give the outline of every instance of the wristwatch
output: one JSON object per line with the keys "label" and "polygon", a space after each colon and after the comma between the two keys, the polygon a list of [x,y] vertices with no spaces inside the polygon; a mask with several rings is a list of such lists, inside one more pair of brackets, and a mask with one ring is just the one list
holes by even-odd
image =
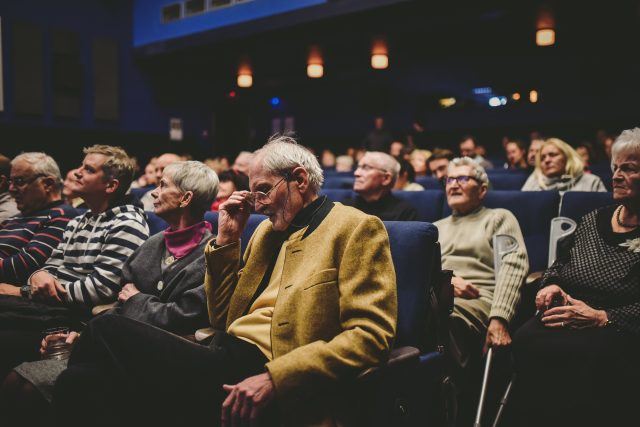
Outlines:
{"label": "wristwatch", "polygon": [[23,298],[27,299],[31,299],[31,289],[30,285],[25,285],[21,287],[20,288],[20,293]]}

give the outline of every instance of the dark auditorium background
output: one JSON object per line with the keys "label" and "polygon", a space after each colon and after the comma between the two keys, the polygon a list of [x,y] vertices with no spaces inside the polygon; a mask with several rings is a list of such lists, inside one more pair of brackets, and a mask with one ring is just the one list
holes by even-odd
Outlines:
{"label": "dark auditorium background", "polygon": [[[192,154],[196,159],[260,147],[278,123],[292,122],[304,145],[341,151],[351,145],[358,145],[373,126],[373,116],[381,114],[394,134],[408,134],[415,118],[425,122],[431,146],[455,147],[461,134],[475,133],[490,151],[498,151],[503,135],[527,138],[532,130],[563,138],[572,144],[592,139],[599,128],[614,132],[637,125],[640,109],[640,55],[640,1],[577,2],[573,1],[533,1],[329,0],[67,0],[8,0],[0,2],[3,107],[0,111],[0,152],[11,157],[22,151],[44,150],[60,161],[64,170],[80,162],[82,147],[97,143],[119,144],[143,161],[164,151]],[[551,13],[557,39],[553,46],[536,47],[535,31],[542,10]],[[370,68],[372,39],[383,38],[388,46],[389,67],[381,71]],[[324,77],[312,80],[305,74],[310,47],[318,47],[324,62]],[[252,66],[253,86],[245,89],[236,87],[237,67],[245,60]],[[170,118],[182,119],[183,141],[169,140]],[[176,4],[183,9],[179,20],[163,23],[163,14]],[[492,97],[504,97],[506,104],[491,108],[487,102]],[[455,105],[443,109],[438,100],[455,97]],[[529,102],[529,91],[538,91],[538,103]],[[219,11],[198,10],[218,5]],[[522,95],[518,102],[511,98],[516,92]]]}

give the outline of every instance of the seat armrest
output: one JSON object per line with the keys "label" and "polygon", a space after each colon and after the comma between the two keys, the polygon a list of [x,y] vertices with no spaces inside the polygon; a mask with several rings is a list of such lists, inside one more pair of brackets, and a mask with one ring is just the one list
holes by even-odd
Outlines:
{"label": "seat armrest", "polygon": [[358,376],[358,380],[366,379],[374,375],[381,370],[405,365],[405,364],[419,361],[420,351],[414,347],[406,346],[393,349],[390,354],[388,361],[384,364],[379,366],[370,368],[368,369]]}
{"label": "seat armrest", "polygon": [[531,284],[537,280],[542,277],[543,271],[535,271],[537,272],[533,272],[528,275],[525,282],[526,285],[530,285]]}
{"label": "seat armrest", "polygon": [[208,343],[213,337],[216,331],[212,328],[210,327],[206,327],[208,328],[203,328],[196,330],[195,335],[195,341],[199,343]]}

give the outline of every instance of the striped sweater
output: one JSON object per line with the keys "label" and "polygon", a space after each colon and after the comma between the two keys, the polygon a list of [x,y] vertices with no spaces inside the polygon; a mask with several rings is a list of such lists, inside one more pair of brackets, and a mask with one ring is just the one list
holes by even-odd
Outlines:
{"label": "striped sweater", "polygon": [[84,215],[72,219],[64,232],[63,240],[54,251],[51,257],[46,263],[44,269],[56,277],[67,290],[66,300],[67,304],[80,304],[88,307],[113,302],[121,288],[120,282],[123,265],[129,257],[149,236],[149,229],[142,209],[130,204],[123,204],[94,216],[89,209]]}
{"label": "striped sweater", "polygon": [[77,211],[58,200],[39,211],[27,216],[20,215],[9,219],[0,225],[0,282],[18,285],[25,284],[30,275],[43,266],[61,240],[64,231],[70,220],[77,215]]}
{"label": "striped sweater", "polygon": [[[488,317],[498,317],[510,322],[514,316],[516,307],[520,299],[520,290],[529,269],[528,259],[524,240],[517,219],[510,211],[503,209],[490,209],[481,207],[471,213],[463,216],[453,215],[435,222],[439,232],[442,255],[442,268],[453,270],[454,275],[470,281],[480,289],[480,298],[492,305]],[[495,277],[492,239],[495,234],[507,234],[517,239],[519,246],[517,250],[503,257],[501,269]]]}

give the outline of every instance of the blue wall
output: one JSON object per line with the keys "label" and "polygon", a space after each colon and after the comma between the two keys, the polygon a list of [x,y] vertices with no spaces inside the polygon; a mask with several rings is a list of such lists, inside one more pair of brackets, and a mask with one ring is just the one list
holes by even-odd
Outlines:
{"label": "blue wall", "polygon": [[133,14],[134,22],[133,43],[135,48],[151,43],[161,41],[236,24],[283,13],[315,5],[326,3],[326,0],[255,0],[192,16],[166,24],[162,22],[162,7],[179,2],[177,0],[135,0]]}

